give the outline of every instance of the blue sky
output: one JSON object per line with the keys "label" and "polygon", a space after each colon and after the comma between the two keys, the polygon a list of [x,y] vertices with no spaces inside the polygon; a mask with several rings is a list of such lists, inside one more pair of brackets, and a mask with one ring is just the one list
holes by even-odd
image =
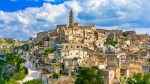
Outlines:
{"label": "blue sky", "polygon": [[40,7],[44,4],[42,3],[49,3],[54,5],[55,4],[56,5],[64,3],[64,2],[68,0],[1,0],[0,3],[0,10],[2,10],[8,12],[14,12],[18,10],[24,10],[28,7]]}
{"label": "blue sky", "polygon": [[51,30],[56,28],[57,23],[58,24],[68,24],[68,18],[71,7],[72,8],[75,15],[75,22],[77,22],[82,25],[91,25],[96,24],[96,27],[102,29],[117,29],[130,30],[134,30],[139,34],[145,34],[147,30],[148,34],[150,34],[150,10],[149,12],[150,6],[150,0],[0,0],[0,37],[15,38],[23,40],[27,40],[30,37],[35,37],[38,32]]}

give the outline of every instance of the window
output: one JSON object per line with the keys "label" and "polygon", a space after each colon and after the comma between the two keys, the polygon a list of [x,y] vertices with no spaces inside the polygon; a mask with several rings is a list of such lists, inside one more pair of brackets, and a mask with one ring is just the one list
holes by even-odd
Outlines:
{"label": "window", "polygon": [[79,46],[76,47],[79,48]]}
{"label": "window", "polygon": [[72,44],[71,47],[72,49]]}
{"label": "window", "polygon": [[63,56],[68,56],[66,54]]}
{"label": "window", "polygon": [[81,47],[82,49],[82,46]]}
{"label": "window", "polygon": [[111,59],[112,61],[112,58]]}
{"label": "window", "polygon": [[65,47],[68,48],[68,46]]}
{"label": "window", "polygon": [[72,53],[71,54],[72,56]]}
{"label": "window", "polygon": [[110,74],[110,78],[112,78],[112,74]]}
{"label": "window", "polygon": [[75,54],[78,55],[78,53]]}

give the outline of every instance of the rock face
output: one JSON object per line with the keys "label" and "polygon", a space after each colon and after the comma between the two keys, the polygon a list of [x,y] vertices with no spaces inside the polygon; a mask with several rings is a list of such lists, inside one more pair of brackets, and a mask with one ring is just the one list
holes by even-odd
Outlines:
{"label": "rock face", "polygon": [[8,77],[9,76],[11,76],[9,75],[15,74],[16,68],[16,66],[9,64],[5,66],[4,67],[2,73],[2,74],[6,73]]}

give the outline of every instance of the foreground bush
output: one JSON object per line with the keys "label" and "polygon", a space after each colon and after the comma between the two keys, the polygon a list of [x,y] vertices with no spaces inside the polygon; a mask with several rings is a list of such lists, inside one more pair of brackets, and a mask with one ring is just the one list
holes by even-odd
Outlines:
{"label": "foreground bush", "polygon": [[23,82],[23,84],[42,84],[43,83],[42,80],[38,79],[34,79],[26,82]]}

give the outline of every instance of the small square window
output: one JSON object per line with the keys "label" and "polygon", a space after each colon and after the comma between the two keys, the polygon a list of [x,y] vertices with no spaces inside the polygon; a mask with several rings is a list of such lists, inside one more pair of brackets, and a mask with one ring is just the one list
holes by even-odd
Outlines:
{"label": "small square window", "polygon": [[75,54],[78,55],[78,53]]}

